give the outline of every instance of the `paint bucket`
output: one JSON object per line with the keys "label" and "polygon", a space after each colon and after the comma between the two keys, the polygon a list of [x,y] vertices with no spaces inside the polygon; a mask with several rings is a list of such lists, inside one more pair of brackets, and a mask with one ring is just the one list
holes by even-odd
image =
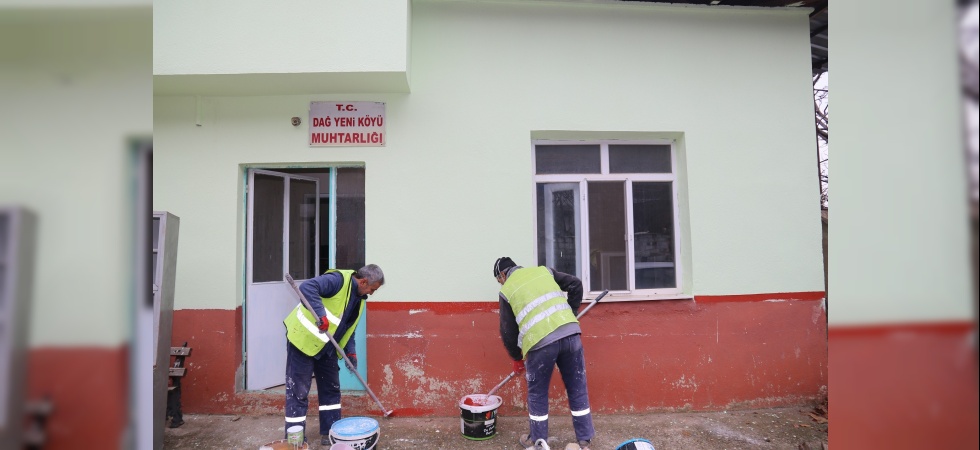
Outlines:
{"label": "paint bucket", "polygon": [[365,417],[350,417],[339,420],[332,425],[329,432],[329,440],[331,444],[345,444],[355,450],[370,450],[374,449],[379,439],[379,426],[377,421],[371,418]]}
{"label": "paint bucket", "polygon": [[[292,445],[285,439],[267,443],[258,448],[260,450],[293,450]],[[298,448],[301,450],[308,450],[309,448],[308,443],[304,443]]]}
{"label": "paint bucket", "polygon": [[305,442],[304,435],[304,430],[303,426],[299,425],[295,425],[287,428],[287,442],[295,447],[293,448],[298,448],[301,444]]}
{"label": "paint bucket", "polygon": [[653,444],[648,440],[639,438],[637,439],[631,439],[624,442],[620,444],[616,447],[616,450],[655,450]]}
{"label": "paint bucket", "polygon": [[496,435],[495,423],[496,422],[497,410],[502,404],[502,398],[498,396],[494,395],[488,397],[484,394],[474,394],[463,397],[458,404],[461,412],[461,432],[465,438],[472,440],[484,440],[492,438]]}

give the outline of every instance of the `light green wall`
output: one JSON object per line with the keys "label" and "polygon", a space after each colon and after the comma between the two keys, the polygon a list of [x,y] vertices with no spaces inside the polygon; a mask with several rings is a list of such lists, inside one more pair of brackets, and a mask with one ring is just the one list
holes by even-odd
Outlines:
{"label": "light green wall", "polygon": [[[532,263],[534,243],[530,139],[536,130],[594,131],[601,134],[669,132],[681,137],[688,201],[691,284],[694,294],[740,294],[822,290],[819,203],[809,70],[807,11],[686,8],[628,4],[501,3],[416,1],[411,4],[411,94],[354,94],[200,98],[202,126],[195,126],[198,104],[194,97],[156,96],[154,101],[155,139],[154,206],[181,216],[181,242],[175,308],[233,308],[241,301],[243,226],[240,164],[285,162],[296,163],[365,162],[366,170],[367,260],[384,267],[388,284],[373,297],[379,300],[493,300],[498,287],[489,272],[495,257],[507,255],[524,264]],[[293,129],[289,117],[305,117],[311,100],[386,101],[388,144],[382,148],[308,148],[306,124]],[[157,21],[155,33],[167,33],[165,24]]]}
{"label": "light green wall", "polygon": [[101,13],[113,14],[121,9],[128,9],[132,8],[146,10],[152,6],[152,0],[0,0],[0,8],[4,13],[15,11],[19,14],[26,13],[35,17],[43,16],[49,18],[64,13],[73,14],[83,10],[97,10]]}
{"label": "light green wall", "polygon": [[129,139],[152,135],[150,6],[95,14],[26,14],[13,21],[0,9],[0,113],[0,139],[3,143],[0,161],[0,204],[21,204],[38,214],[37,248],[28,345],[104,345],[117,346],[127,340],[133,306],[132,192]]}
{"label": "light green wall", "polygon": [[369,72],[405,71],[407,67],[408,37],[408,0],[365,0],[353,2],[326,2],[311,0],[270,3],[257,1],[217,0],[199,1],[156,1],[153,12],[154,26],[153,68],[156,75],[211,74]]}
{"label": "light green wall", "polygon": [[952,2],[901,2],[900,8],[885,0],[837,3],[831,13],[834,66],[843,68],[834,73],[831,96],[834,107],[829,255],[829,322],[838,325],[969,320],[975,315],[967,208],[968,204],[962,118],[956,49],[955,6]]}

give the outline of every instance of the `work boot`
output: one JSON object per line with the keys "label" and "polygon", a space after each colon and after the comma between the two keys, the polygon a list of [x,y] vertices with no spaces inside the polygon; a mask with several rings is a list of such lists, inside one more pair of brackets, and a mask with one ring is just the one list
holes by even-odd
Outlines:
{"label": "work boot", "polygon": [[[530,439],[529,434],[524,434],[519,437],[519,444],[525,447],[529,447],[535,445]],[[547,443],[549,446],[558,445],[559,441],[557,437],[553,436],[549,436],[547,439]]]}
{"label": "work boot", "polygon": [[529,449],[533,450],[534,448],[534,444],[530,439],[530,438],[529,434],[522,434],[519,438],[519,443],[523,449]]}
{"label": "work boot", "polygon": [[531,442],[529,434],[524,434],[519,437],[519,444],[526,450],[550,450],[550,447],[547,442],[543,439],[539,439],[535,442]]}
{"label": "work boot", "polygon": [[578,441],[578,443],[570,443],[566,445],[565,450],[590,450],[590,441]]}

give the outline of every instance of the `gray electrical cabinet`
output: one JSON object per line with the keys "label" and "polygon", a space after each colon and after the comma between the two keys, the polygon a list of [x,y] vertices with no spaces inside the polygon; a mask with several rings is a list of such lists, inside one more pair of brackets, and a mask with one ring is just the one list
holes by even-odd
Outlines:
{"label": "gray electrical cabinet", "polygon": [[154,211],[152,227],[152,278],[154,339],[153,343],[154,355],[153,378],[153,450],[162,449],[166,416],[170,353],[172,330],[173,306],[179,222],[179,217],[164,211]]}
{"label": "gray electrical cabinet", "polygon": [[0,207],[0,450],[21,449],[25,444],[24,415],[25,410],[27,338],[31,301],[31,287],[33,280],[36,225],[36,215],[21,207]]}

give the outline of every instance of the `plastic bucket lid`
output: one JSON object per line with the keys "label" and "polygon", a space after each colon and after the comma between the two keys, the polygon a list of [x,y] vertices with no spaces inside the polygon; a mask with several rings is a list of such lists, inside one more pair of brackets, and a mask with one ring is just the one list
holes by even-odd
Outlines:
{"label": "plastic bucket lid", "polygon": [[345,440],[351,440],[362,439],[379,432],[379,425],[376,420],[368,417],[350,417],[339,420],[332,425],[330,432],[334,435]]}

